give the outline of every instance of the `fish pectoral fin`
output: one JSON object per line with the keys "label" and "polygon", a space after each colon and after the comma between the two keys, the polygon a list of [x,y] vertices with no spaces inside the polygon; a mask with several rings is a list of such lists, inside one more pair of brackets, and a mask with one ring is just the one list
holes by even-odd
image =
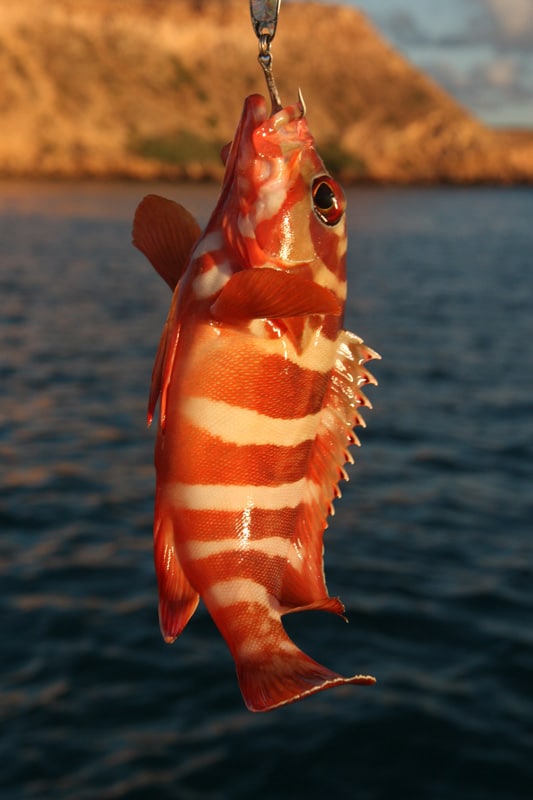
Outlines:
{"label": "fish pectoral fin", "polygon": [[280,631],[275,641],[266,645],[263,653],[241,659],[236,657],[237,674],[242,695],[248,709],[255,712],[268,711],[338,685],[349,684],[371,685],[376,682],[374,677],[366,675],[357,675],[345,677],[321,665],[299,649],[285,632],[280,621]]}
{"label": "fish pectoral fin", "polygon": [[175,549],[172,525],[169,520],[158,516],[154,528],[154,557],[159,593],[159,618],[161,631],[165,642],[172,643],[181,633],[196,609],[199,601],[199,595],[191,586],[181,567]]}
{"label": "fish pectoral fin", "polygon": [[173,291],[181,278],[192,250],[201,233],[201,229],[192,215],[181,205],[171,200],[152,194],[146,196],[137,207],[133,225],[133,243],[149,260],[159,274]]}
{"label": "fish pectoral fin", "polygon": [[226,284],[211,308],[212,316],[222,321],[235,321],[249,319],[298,317],[313,314],[327,314],[338,315],[342,312],[339,302],[331,290],[318,284],[311,280],[284,270],[280,270],[267,267],[245,269],[234,274]]}

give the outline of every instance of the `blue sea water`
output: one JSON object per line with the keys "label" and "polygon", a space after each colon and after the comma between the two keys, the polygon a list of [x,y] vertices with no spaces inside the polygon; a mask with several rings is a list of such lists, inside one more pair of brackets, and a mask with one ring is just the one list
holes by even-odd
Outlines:
{"label": "blue sea water", "polygon": [[230,655],[202,606],[176,644],[166,646],[159,635],[151,547],[154,433],[145,427],[145,408],[152,361],[169,301],[168,289],[130,243],[131,220],[138,200],[151,190],[177,198],[205,222],[217,195],[212,188],[183,186],[3,184],[0,188],[0,794],[5,800],[133,800],[320,799],[526,800],[533,796],[533,194],[532,189],[359,189],[349,191],[349,298],[346,323],[384,357],[372,365],[380,386],[367,392],[374,403],[351,474],[326,535],[326,570],[330,592],[346,602],[350,625],[319,611],[286,618],[288,631],[314,658],[344,673],[370,672],[379,678],[375,687],[341,687],[263,716],[251,714],[243,707]]}

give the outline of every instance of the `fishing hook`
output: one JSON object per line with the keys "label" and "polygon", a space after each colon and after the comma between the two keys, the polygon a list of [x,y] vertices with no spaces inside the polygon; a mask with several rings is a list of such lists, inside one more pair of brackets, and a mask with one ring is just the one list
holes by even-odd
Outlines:
{"label": "fishing hook", "polygon": [[259,42],[259,51],[258,60],[264,72],[272,105],[272,114],[280,111],[282,107],[272,70],[272,56],[270,50],[271,43],[275,35],[281,0],[250,0],[250,11],[254,30]]}

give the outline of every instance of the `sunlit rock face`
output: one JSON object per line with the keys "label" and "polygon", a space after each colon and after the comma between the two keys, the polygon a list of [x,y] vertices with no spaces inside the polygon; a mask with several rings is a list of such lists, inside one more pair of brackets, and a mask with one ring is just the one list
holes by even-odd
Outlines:
{"label": "sunlit rock face", "polygon": [[[115,0],[112,15],[104,0],[58,0],[52,4],[20,0],[0,7],[0,107],[3,125],[0,140],[0,176],[49,177],[221,178],[220,148],[231,138],[246,94],[266,91],[256,59],[257,45],[246,6],[241,0],[168,3]],[[418,183],[443,181],[460,183],[533,181],[533,133],[495,132],[485,127],[387,44],[361,13],[350,8],[286,3],[283,7],[273,48],[276,76],[283,102],[293,102],[300,86],[307,103],[309,121],[328,167],[347,181]]]}

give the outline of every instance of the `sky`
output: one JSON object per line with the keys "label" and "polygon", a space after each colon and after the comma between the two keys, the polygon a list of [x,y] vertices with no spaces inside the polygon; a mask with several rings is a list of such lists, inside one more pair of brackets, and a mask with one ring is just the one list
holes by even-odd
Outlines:
{"label": "sky", "polygon": [[413,63],[421,68],[462,104],[484,122],[496,126],[533,128],[533,0],[334,0],[359,8],[367,14],[385,37]]}

